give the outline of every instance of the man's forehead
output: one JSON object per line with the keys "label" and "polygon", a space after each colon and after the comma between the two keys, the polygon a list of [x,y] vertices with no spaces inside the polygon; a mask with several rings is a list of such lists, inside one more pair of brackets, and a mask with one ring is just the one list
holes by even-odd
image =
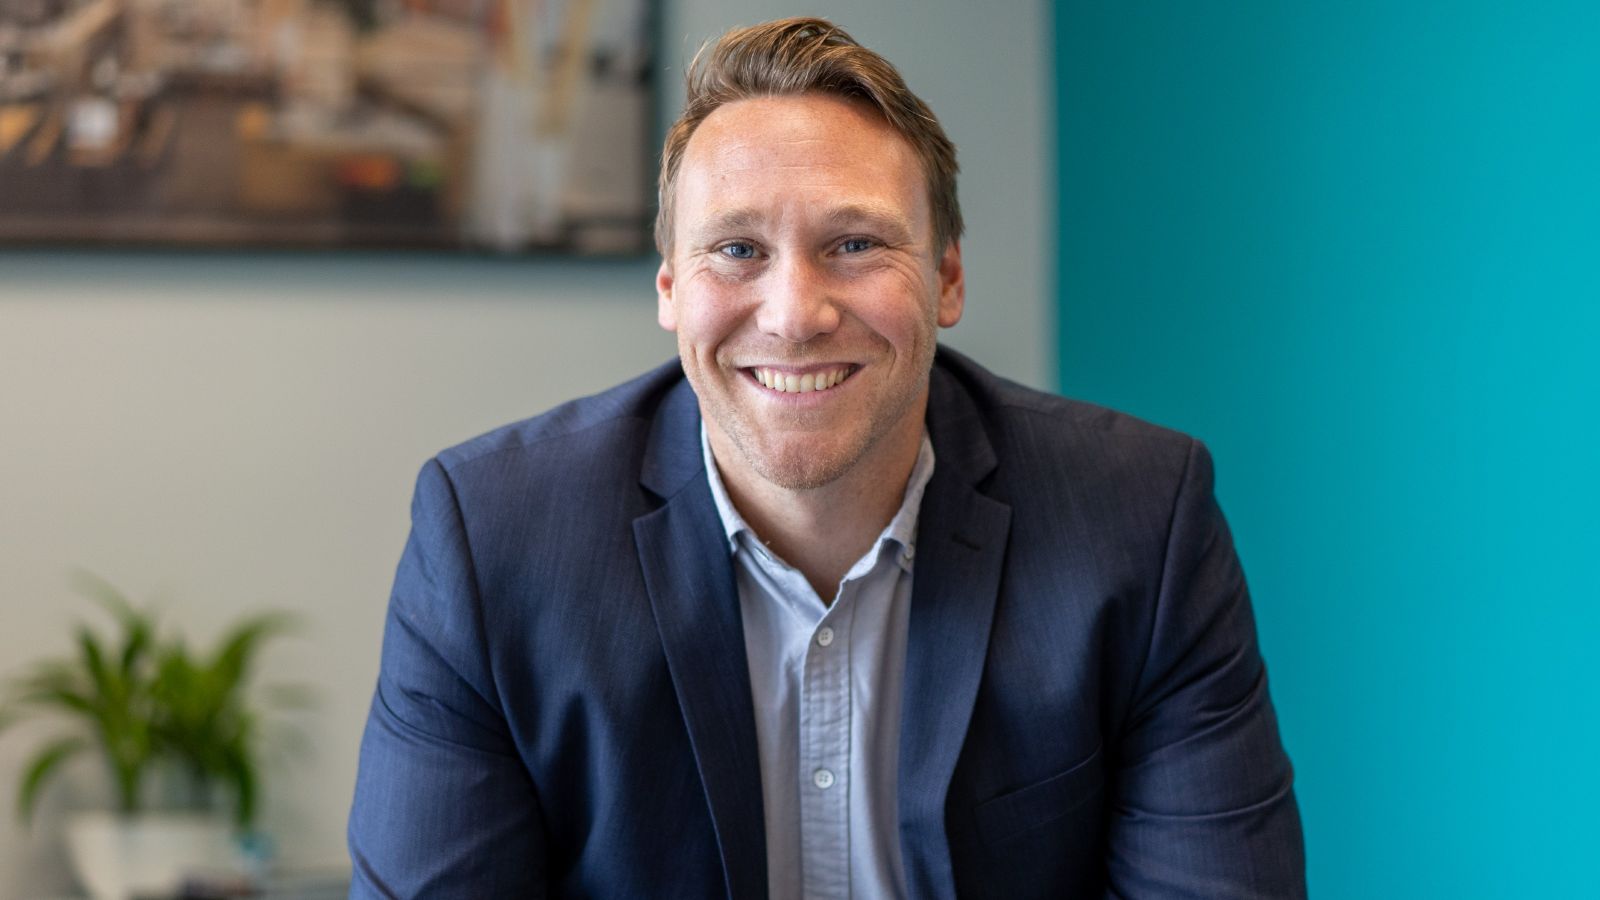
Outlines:
{"label": "man's forehead", "polygon": [[[805,94],[749,98],[727,102],[710,113],[689,138],[685,150],[685,165],[692,161],[727,166],[747,164],[755,158],[787,150],[797,153],[810,153],[849,146],[858,150],[871,148],[880,154],[915,157],[910,144],[864,101],[814,92]],[[837,160],[839,154],[827,154]]]}
{"label": "man's forehead", "polygon": [[785,215],[802,212],[808,221],[830,224],[860,224],[909,232],[929,218],[920,163],[908,142],[864,102],[814,93],[791,96],[751,98],[726,104],[707,117],[688,142],[677,186],[683,225],[727,228],[766,225]]}

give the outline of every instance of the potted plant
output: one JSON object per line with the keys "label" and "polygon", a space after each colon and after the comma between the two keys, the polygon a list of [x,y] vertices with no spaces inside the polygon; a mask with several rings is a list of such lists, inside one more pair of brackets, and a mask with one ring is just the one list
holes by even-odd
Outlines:
{"label": "potted plant", "polygon": [[[29,821],[41,791],[74,756],[98,752],[110,771],[116,799],[112,811],[74,815],[68,822],[68,844],[80,880],[97,900],[123,900],[136,895],[175,894],[184,879],[199,870],[241,872],[233,835],[252,823],[259,791],[262,708],[249,688],[252,665],[264,641],[293,627],[289,617],[275,612],[246,619],[228,629],[213,652],[195,654],[180,635],[162,636],[152,613],[136,607],[106,581],[83,574],[79,586],[114,617],[119,633],[108,639],[82,623],[75,630],[74,652],[68,657],[42,661],[9,682],[0,714],[0,731],[19,720],[45,715],[66,719],[77,727],[39,747],[23,770],[18,813]],[[304,703],[305,691],[282,687],[264,696],[266,706]],[[168,787],[165,798],[151,799],[159,787]],[[218,807],[231,805],[231,816]]]}

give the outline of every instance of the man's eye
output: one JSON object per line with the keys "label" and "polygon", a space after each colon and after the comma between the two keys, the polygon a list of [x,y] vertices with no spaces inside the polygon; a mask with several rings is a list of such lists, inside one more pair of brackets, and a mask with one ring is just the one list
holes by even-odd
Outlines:
{"label": "man's eye", "polygon": [[751,244],[736,242],[719,247],[719,252],[723,255],[733,259],[745,260],[754,258],[756,250]]}
{"label": "man's eye", "polygon": [[844,241],[841,245],[841,250],[846,253],[858,253],[865,252],[873,248],[875,245],[873,241],[867,238],[852,238]]}

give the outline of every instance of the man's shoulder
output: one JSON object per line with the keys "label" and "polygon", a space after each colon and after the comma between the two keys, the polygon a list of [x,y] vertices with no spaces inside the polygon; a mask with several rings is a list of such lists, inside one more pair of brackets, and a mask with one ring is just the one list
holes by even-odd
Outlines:
{"label": "man's shoulder", "polygon": [[952,384],[968,397],[999,452],[1016,444],[1044,444],[1060,451],[1087,444],[1137,454],[1142,450],[1162,456],[1187,454],[1195,441],[1189,435],[1101,405],[1035,389],[997,375],[957,352],[940,348],[940,367]]}
{"label": "man's shoulder", "polygon": [[493,466],[497,461],[533,459],[551,460],[569,458],[577,451],[586,456],[617,449],[618,441],[642,443],[667,396],[686,381],[676,358],[630,380],[596,394],[568,401],[539,414],[499,427],[441,451],[436,458],[448,473]]}
{"label": "man's shoulder", "polygon": [[[1210,492],[1210,459],[1199,442],[1184,434],[1105,407],[1034,390],[991,374],[966,359],[952,358],[941,365],[940,430],[945,437],[945,448],[935,445],[940,467],[953,456],[956,472],[966,474],[980,493],[1010,508],[1012,549],[1022,556],[1037,552],[1041,560],[1066,561],[1063,548],[1075,548],[1088,559],[1123,560],[1133,574],[1159,570],[1176,506],[1185,489]],[[1084,584],[1093,584],[1106,570],[1091,567],[1073,575]],[[1057,573],[1052,562],[1040,564]]]}

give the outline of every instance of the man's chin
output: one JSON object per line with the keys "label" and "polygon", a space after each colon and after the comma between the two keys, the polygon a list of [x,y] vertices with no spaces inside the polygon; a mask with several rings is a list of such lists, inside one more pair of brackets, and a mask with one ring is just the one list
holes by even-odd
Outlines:
{"label": "man's chin", "polygon": [[823,488],[839,480],[848,470],[848,464],[829,468],[815,466],[767,467],[757,470],[763,479],[776,486],[789,491],[810,491]]}
{"label": "man's chin", "polygon": [[752,441],[743,435],[732,435],[742,466],[773,486],[792,491],[808,491],[826,487],[843,477],[863,456],[859,447],[843,446],[813,439],[798,438],[782,441]]}
{"label": "man's chin", "polygon": [[837,481],[847,473],[859,458],[860,454],[843,452],[837,448],[820,449],[809,443],[798,447],[781,449],[776,452],[759,455],[749,460],[756,472],[765,480],[783,489],[794,491],[804,491],[820,489]]}

